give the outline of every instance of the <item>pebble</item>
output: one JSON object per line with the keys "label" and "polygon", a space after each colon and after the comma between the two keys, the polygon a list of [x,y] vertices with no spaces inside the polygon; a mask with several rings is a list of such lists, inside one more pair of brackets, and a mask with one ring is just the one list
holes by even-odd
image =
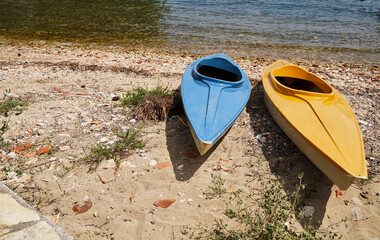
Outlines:
{"label": "pebble", "polygon": [[100,138],[98,142],[102,143],[107,142],[109,141],[107,137],[103,137],[101,138]]}
{"label": "pebble", "polygon": [[158,163],[157,160],[150,160],[150,161],[149,165],[152,166],[158,165],[156,164]]}
{"label": "pebble", "polygon": [[38,129],[37,131],[39,136],[40,134],[40,136],[44,134],[45,134],[46,131],[42,129]]}
{"label": "pebble", "polygon": [[14,159],[18,156],[17,155],[15,152],[11,152],[7,154],[7,157],[13,159]]}
{"label": "pebble", "polygon": [[357,198],[352,198],[351,202],[355,205],[361,205],[361,201]]}
{"label": "pebble", "polygon": [[115,179],[115,175],[116,173],[115,169],[113,169],[111,168],[106,170],[100,171],[97,173],[100,179],[103,184],[106,184],[114,180]]}
{"label": "pebble", "polygon": [[9,93],[8,92],[7,97],[12,98],[19,98],[19,95],[18,95],[14,93]]}
{"label": "pebble", "polygon": [[66,151],[71,149],[70,146],[61,146],[60,149],[60,151]]}
{"label": "pebble", "polygon": [[303,212],[304,217],[308,217],[312,216],[315,210],[313,206],[305,206],[304,209],[304,214]]}
{"label": "pebble", "polygon": [[362,219],[362,215],[360,211],[359,207],[356,207],[352,208],[352,209],[354,216],[354,220],[357,221],[361,219]]}

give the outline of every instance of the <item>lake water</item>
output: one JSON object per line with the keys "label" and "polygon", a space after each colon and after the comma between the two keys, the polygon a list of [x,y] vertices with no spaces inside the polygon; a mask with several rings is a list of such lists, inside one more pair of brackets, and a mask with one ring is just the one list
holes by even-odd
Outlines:
{"label": "lake water", "polygon": [[256,0],[241,0],[237,1],[223,0],[169,0],[165,1],[153,0],[83,0],[79,1],[67,0],[0,0],[0,36],[10,39],[47,40],[82,43],[103,43],[109,45],[169,45],[174,47],[184,45],[191,45],[195,46],[224,44],[245,45],[274,45],[304,47],[324,47],[345,48],[367,50],[378,52],[380,44],[380,0],[307,0],[303,1],[295,0],[280,0],[276,1]]}

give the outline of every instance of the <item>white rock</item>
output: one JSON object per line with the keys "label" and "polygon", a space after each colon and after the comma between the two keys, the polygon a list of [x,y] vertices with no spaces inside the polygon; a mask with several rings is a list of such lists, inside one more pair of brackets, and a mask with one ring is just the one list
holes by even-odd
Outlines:
{"label": "white rock", "polygon": [[7,178],[8,180],[12,180],[12,179],[16,178],[16,174],[17,176],[16,172],[15,172],[11,171],[13,172],[8,172],[7,174]]}
{"label": "white rock", "polygon": [[108,141],[105,145],[111,145],[117,141],[115,140],[110,140],[112,141]]}
{"label": "white rock", "polygon": [[19,98],[19,95],[18,95],[14,93],[9,93],[8,92],[7,97],[12,98]]}
{"label": "white rock", "polygon": [[70,146],[61,146],[60,149],[60,151],[66,151],[71,149]]}
{"label": "white rock", "polygon": [[304,209],[304,214],[303,212],[304,217],[308,217],[312,216],[315,210],[314,207],[310,206],[305,206]]}
{"label": "white rock", "polygon": [[103,137],[101,138],[100,138],[98,142],[102,143],[107,142],[109,141],[107,137]]}
{"label": "white rock", "polygon": [[352,201],[353,204],[356,205],[361,205],[361,201],[357,198],[353,198]]}
{"label": "white rock", "polygon": [[150,161],[149,165],[152,166],[158,165],[157,164],[157,160],[150,160]]}
{"label": "white rock", "polygon": [[45,130],[41,129],[39,129],[37,130],[38,134],[38,135],[42,135],[45,134]]}
{"label": "white rock", "polygon": [[17,155],[15,152],[11,152],[7,154],[7,157],[13,159],[14,159],[18,156]]}
{"label": "white rock", "polygon": [[182,164],[177,167],[178,170],[183,170],[181,169],[185,166]]}
{"label": "white rock", "polygon": [[360,211],[359,207],[356,207],[352,208],[352,209],[354,216],[354,220],[357,221],[361,219],[362,219],[362,215]]}
{"label": "white rock", "polygon": [[132,119],[131,118],[130,123],[135,123],[136,121],[136,119]]}

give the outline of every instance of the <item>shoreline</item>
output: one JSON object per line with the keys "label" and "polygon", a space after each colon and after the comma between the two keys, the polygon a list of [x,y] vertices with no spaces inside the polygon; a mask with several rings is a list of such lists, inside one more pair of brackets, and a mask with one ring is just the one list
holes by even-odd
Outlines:
{"label": "shoreline", "polygon": [[130,46],[120,45],[109,45],[94,43],[87,43],[59,42],[36,40],[32,41],[24,40],[0,39],[0,46],[16,47],[57,48],[63,48],[75,50],[104,51],[109,52],[135,52],[141,54],[149,53],[179,56],[193,56],[198,58],[217,53],[222,52],[233,58],[240,58],[257,59],[261,58],[266,61],[274,61],[281,59],[293,62],[311,62],[329,64],[327,63],[349,64],[354,67],[356,65],[362,65],[375,68],[379,67],[380,49],[365,49],[367,50],[329,47],[314,47],[288,46],[282,45],[274,46],[270,46],[247,43],[228,43],[214,44],[213,46],[205,45],[197,45],[197,48],[191,43],[165,45],[134,45]]}

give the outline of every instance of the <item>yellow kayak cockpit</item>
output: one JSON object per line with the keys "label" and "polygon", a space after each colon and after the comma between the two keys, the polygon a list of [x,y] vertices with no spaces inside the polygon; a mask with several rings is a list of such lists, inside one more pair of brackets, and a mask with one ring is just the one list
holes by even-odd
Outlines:
{"label": "yellow kayak cockpit", "polygon": [[277,90],[286,94],[291,94],[300,93],[313,96],[313,95],[324,94],[331,94],[333,91],[332,87],[320,78],[317,76],[304,70],[303,68],[293,65],[290,65],[275,69],[270,72],[270,78],[273,84]]}

